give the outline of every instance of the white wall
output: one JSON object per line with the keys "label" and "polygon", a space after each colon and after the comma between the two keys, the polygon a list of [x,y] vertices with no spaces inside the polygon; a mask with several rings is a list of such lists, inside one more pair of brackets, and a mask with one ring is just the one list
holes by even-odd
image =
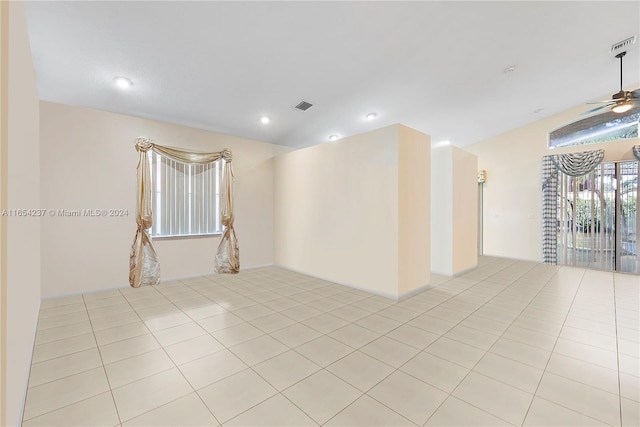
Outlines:
{"label": "white wall", "polygon": [[486,169],[487,179],[483,191],[484,202],[483,229],[484,254],[541,262],[541,159],[545,155],[596,149],[605,149],[605,161],[633,159],[631,147],[640,143],[638,139],[594,145],[573,147],[551,150],[547,148],[549,131],[577,119],[584,106],[580,106],[564,112],[551,116],[478,143],[464,148],[478,156],[478,169]]}
{"label": "white wall", "polygon": [[[6,423],[10,426],[20,425],[25,397],[40,303],[40,219],[36,217],[9,217],[7,227],[7,322]],[[8,155],[7,200],[9,209],[34,209],[39,207],[40,199],[38,96],[22,2],[9,2],[8,125]]]}
{"label": "white wall", "polygon": [[453,182],[452,178],[453,170],[452,151],[450,147],[437,147],[432,150],[431,157],[431,271],[438,274],[451,275],[453,267],[453,242],[452,238],[453,222]]}
{"label": "white wall", "polygon": [[[399,158],[404,157],[408,167],[423,166],[424,172],[416,172],[415,177],[426,175],[426,191],[415,195],[414,203],[419,212],[425,213],[419,220],[428,224],[428,186],[429,140],[427,135],[411,140],[414,131],[399,125],[393,125],[374,131],[346,138],[336,142],[318,145],[279,156],[275,161],[275,261],[278,265],[318,277],[388,296],[395,297],[416,287],[415,282],[423,286],[429,283],[428,230],[417,223],[414,237],[422,239],[422,245],[416,245],[419,254],[424,254],[427,270],[426,278],[418,272],[418,280],[410,271],[406,286],[399,284],[399,263],[413,266],[414,260],[399,260],[399,246],[412,244],[399,228],[399,221],[402,215],[409,221],[417,221],[404,212],[399,187],[402,182],[408,185],[410,178],[399,172]],[[414,154],[426,151],[426,158],[413,157],[417,163],[409,162],[412,148]],[[415,144],[424,144],[427,150],[416,148]],[[401,137],[407,146],[402,148]],[[403,137],[406,128],[407,138]]]}
{"label": "white wall", "polygon": [[477,160],[476,156],[455,146],[437,147],[432,151],[431,174],[431,186],[432,194],[431,212],[432,216],[431,227],[431,250],[432,272],[451,276],[476,267],[478,260],[477,245],[478,213]]}
{"label": "white wall", "polygon": [[[40,107],[42,195],[41,206],[48,209],[128,209],[127,217],[44,217],[42,232],[42,292],[45,297],[128,285],[129,253],[135,231],[135,202],[137,154],[134,147],[136,136],[147,136],[159,144],[189,148],[201,151],[218,151],[224,148],[232,149],[235,178],[235,227],[239,241],[241,268],[273,264],[273,156],[282,150],[274,145],[161,122],[84,108],[73,107],[42,101]],[[215,250],[219,242],[219,237],[157,240],[155,244],[160,258],[162,280],[212,273]]]}

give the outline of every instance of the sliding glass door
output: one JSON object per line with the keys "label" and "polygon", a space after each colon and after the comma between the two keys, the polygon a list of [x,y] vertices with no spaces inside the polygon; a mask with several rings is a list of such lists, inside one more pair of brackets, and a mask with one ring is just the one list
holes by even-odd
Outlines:
{"label": "sliding glass door", "polygon": [[640,274],[636,235],[638,220],[638,184],[639,166],[637,161],[601,163],[591,174],[578,177],[572,177],[559,172],[558,189],[558,235],[557,260],[559,264],[613,271]]}

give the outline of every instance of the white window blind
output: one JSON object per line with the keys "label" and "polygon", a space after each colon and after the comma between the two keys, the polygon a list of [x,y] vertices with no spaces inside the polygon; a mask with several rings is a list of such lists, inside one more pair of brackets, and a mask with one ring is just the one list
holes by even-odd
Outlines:
{"label": "white window blind", "polygon": [[153,189],[152,194],[152,200],[154,215],[154,221],[151,232],[152,237],[174,237],[208,235],[221,233],[220,214],[220,199],[222,171],[221,161],[205,165],[194,165],[177,162],[153,152],[150,157]]}

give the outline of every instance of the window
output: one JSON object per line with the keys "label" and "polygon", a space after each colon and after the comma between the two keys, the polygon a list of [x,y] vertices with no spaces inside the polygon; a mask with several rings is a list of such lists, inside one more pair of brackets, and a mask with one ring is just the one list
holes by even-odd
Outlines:
{"label": "window", "polygon": [[624,114],[617,114],[610,111],[600,114],[582,119],[564,126],[553,131],[549,135],[549,148],[594,144],[638,137],[638,133],[640,114],[640,106],[636,106]]}
{"label": "window", "polygon": [[176,237],[210,235],[221,233],[220,212],[220,198],[222,174],[222,168],[221,161],[205,165],[193,165],[180,163],[154,152],[150,155],[153,190],[152,195],[152,205],[154,213],[154,221],[151,232],[152,237]]}

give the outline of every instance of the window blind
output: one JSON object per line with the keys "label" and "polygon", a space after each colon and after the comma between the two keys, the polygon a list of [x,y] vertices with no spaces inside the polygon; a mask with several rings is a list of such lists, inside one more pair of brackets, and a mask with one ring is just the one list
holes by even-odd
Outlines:
{"label": "window blind", "polygon": [[220,189],[222,167],[220,161],[205,165],[184,164],[154,153],[150,156],[153,191],[152,190],[152,204],[154,212],[154,221],[151,233],[152,237],[173,237],[207,235],[221,233],[220,212]]}

